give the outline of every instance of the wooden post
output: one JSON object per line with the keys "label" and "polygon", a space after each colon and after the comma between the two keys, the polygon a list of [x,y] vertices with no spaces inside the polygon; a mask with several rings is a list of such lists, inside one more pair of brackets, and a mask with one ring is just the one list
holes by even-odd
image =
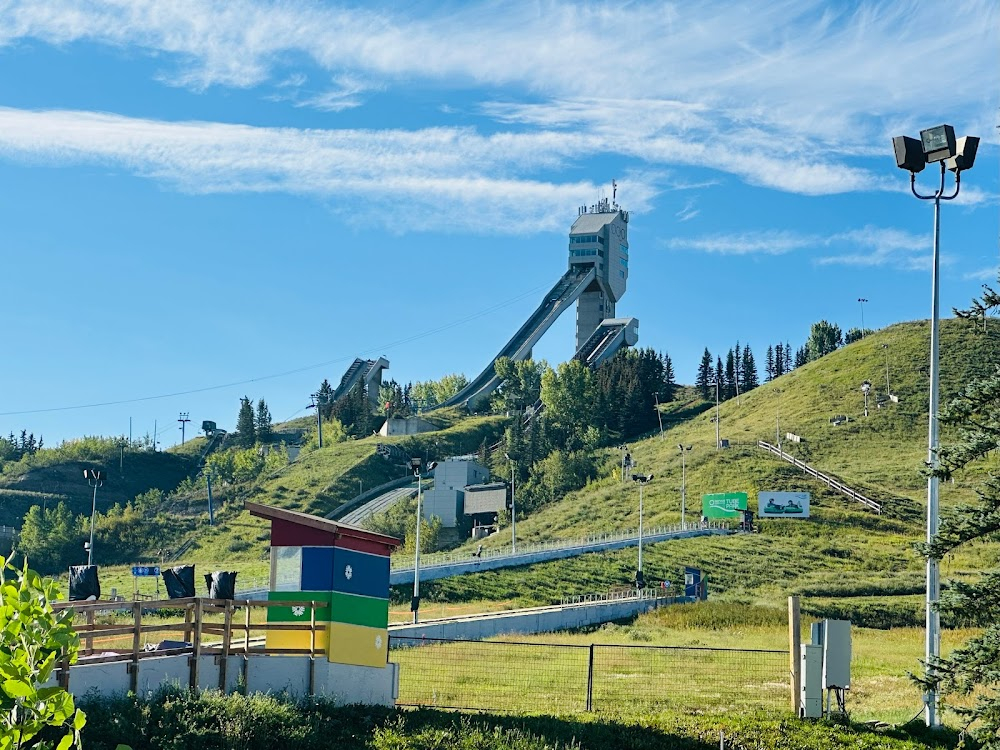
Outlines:
{"label": "wooden post", "polygon": [[142,604],[140,601],[135,601],[132,606],[133,612],[133,632],[132,659],[128,669],[130,677],[130,691],[136,695],[138,691],[139,655],[141,647],[141,626]]}
{"label": "wooden post", "polygon": [[95,610],[89,608],[86,613],[86,622],[88,626],[88,631],[84,642],[86,655],[92,655],[93,651],[93,636],[92,631],[95,624]]}
{"label": "wooden post", "polygon": [[189,690],[197,692],[199,688],[199,665],[201,652],[203,609],[203,601],[199,596],[194,603],[194,619],[193,652],[190,658],[190,675]]}
{"label": "wooden post", "polygon": [[791,706],[794,715],[798,716],[800,712],[801,664],[801,633],[800,610],[800,600],[798,596],[788,596],[789,645]]}
{"label": "wooden post", "polygon": [[221,651],[222,650],[219,662],[219,690],[225,695],[226,689],[227,667],[230,650],[233,606],[233,601],[227,601],[225,605],[224,622],[224,628]]}
{"label": "wooden post", "polygon": [[244,646],[244,653],[248,655],[250,648],[250,636],[251,614],[251,607],[248,603],[245,609],[245,615]]}
{"label": "wooden post", "polygon": [[183,640],[188,643],[192,643],[192,631],[191,627],[193,604],[189,602],[185,607],[185,613],[184,618],[185,626],[183,630]]}

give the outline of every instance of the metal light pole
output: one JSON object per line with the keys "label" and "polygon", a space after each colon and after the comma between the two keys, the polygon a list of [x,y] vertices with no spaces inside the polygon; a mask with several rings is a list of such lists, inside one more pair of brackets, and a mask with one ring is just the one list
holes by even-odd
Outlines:
{"label": "metal light pole", "polygon": [[693,446],[689,445],[677,444],[681,454],[682,464],[681,506],[681,529],[686,531],[686,453],[690,451]]}
{"label": "metal light pole", "polygon": [[[939,275],[940,202],[954,199],[960,193],[960,172],[973,166],[979,141],[977,137],[968,136],[956,139],[952,126],[944,125],[921,131],[920,140],[902,136],[893,138],[893,145],[898,167],[909,170],[911,191],[917,199],[934,201],[932,263],[932,300],[928,447],[928,463],[931,469],[928,481],[928,499],[926,541],[930,544],[939,531],[939,482],[936,472],[939,467],[939,435],[938,420],[939,398]],[[925,677],[932,678],[936,676],[934,664],[940,657],[940,621],[937,606],[940,592],[939,563],[937,559],[928,556],[926,568],[926,592]],[[916,173],[932,162],[940,162],[940,178],[937,190],[928,196],[917,193],[915,186]],[[940,726],[937,689],[931,687],[925,694],[925,722],[928,727]],[[946,168],[955,172],[955,190],[949,195],[945,195],[945,178]]]}
{"label": "metal light pole", "polygon": [[511,516],[512,538],[512,554],[516,554],[516,517],[515,494],[515,463],[509,454],[505,452],[505,456],[510,463],[511,469]]}
{"label": "metal light pole", "polygon": [[858,298],[861,308],[861,321],[862,325],[861,330],[861,338],[863,339],[865,336],[864,310],[864,304],[870,300],[863,298]]}
{"label": "metal light pole", "polygon": [[103,471],[92,469],[85,469],[83,473],[89,484],[93,489],[92,510],[90,529],[90,538],[87,546],[88,556],[88,565],[93,565],[93,557],[95,533],[96,503],[96,496],[98,487],[102,487],[105,476]]}
{"label": "metal light pole", "polygon": [[886,394],[888,398],[891,394],[889,380],[889,355],[888,351],[889,347],[888,344],[882,344],[882,347],[885,351],[886,373]]}
{"label": "metal light pole", "polygon": [[643,551],[643,489],[644,485],[652,481],[653,475],[632,474],[632,478],[639,486],[639,520],[638,543],[638,567],[636,575],[636,582],[637,588],[644,588],[643,563],[642,555]]}
{"label": "metal light pole", "polygon": [[864,380],[861,386],[861,389],[864,395],[864,416],[867,417],[869,416],[868,407],[868,397],[871,387],[871,382],[868,380]]}
{"label": "metal light pole", "polygon": [[720,413],[719,408],[720,404],[719,389],[719,381],[717,377],[715,382],[716,390],[716,447],[718,451],[721,447],[720,428]]}
{"label": "metal light pole", "polygon": [[418,489],[416,516],[415,551],[413,596],[411,602],[412,620],[415,625],[418,621],[419,599],[419,573],[420,551],[420,530],[422,518],[421,508],[422,500],[421,477],[421,457],[410,458],[411,468],[417,479]]}

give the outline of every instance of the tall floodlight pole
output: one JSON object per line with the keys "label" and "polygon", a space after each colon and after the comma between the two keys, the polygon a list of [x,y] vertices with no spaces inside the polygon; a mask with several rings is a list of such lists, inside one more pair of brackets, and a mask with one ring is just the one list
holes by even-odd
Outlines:
{"label": "tall floodlight pole", "polygon": [[189,418],[189,412],[180,412],[179,417],[177,421],[181,424],[180,428],[182,432],[182,446],[186,441],[185,428],[187,423],[191,421]]}
{"label": "tall floodlight pole", "polygon": [[869,380],[865,380],[862,384],[861,389],[863,393],[864,397],[864,416],[867,417],[869,416],[868,407],[868,396],[871,389],[871,384]]}
{"label": "tall floodlight pole", "polygon": [[632,474],[632,478],[639,486],[639,520],[638,543],[638,566],[635,580],[637,588],[642,589],[645,585],[643,571],[643,486],[652,481],[653,475]]}
{"label": "tall floodlight pole", "polygon": [[693,446],[689,445],[677,444],[681,454],[682,464],[681,504],[681,529],[686,531],[686,453],[690,451]]}
{"label": "tall floodlight pole", "polygon": [[716,446],[717,450],[721,448],[720,427],[720,404],[719,379],[716,378],[715,386],[716,386]]}
{"label": "tall floodlight pole", "polygon": [[865,298],[858,298],[858,302],[860,303],[861,311],[861,324],[862,322],[861,331],[861,338],[863,339],[865,336],[864,310],[864,303],[868,302],[869,300]]}
{"label": "tall floodlight pole", "polygon": [[505,456],[510,463],[511,469],[511,517],[512,539],[512,554],[516,554],[516,517],[515,494],[515,463],[513,458],[509,454],[505,452]]}
{"label": "tall floodlight pole", "polygon": [[422,517],[421,508],[422,500],[421,477],[421,468],[422,460],[418,457],[410,458],[410,466],[417,480],[418,490],[416,516],[415,549],[413,594],[411,602],[412,619],[414,624],[418,623],[419,597],[420,532]]}
{"label": "tall floodlight pole", "polygon": [[103,471],[92,469],[85,469],[83,473],[89,484],[93,489],[92,508],[92,512],[90,526],[90,538],[87,546],[88,556],[88,566],[93,564],[93,557],[95,534],[96,504],[96,499],[97,489],[102,486],[105,477]]}
{"label": "tall floodlight pole", "polygon": [[[959,193],[961,172],[973,166],[979,141],[979,137],[967,136],[956,139],[954,129],[947,124],[921,131],[919,140],[905,136],[893,137],[893,145],[897,166],[910,172],[911,193],[919,199],[933,201],[932,298],[928,444],[928,463],[931,469],[928,481],[928,499],[926,541],[930,544],[939,531],[939,481],[936,473],[939,467],[939,433],[938,420],[939,398],[939,270],[940,202],[954,199]],[[932,681],[937,677],[936,664],[940,656],[940,621],[937,606],[940,591],[939,560],[928,556],[926,570],[926,590],[925,677]],[[915,187],[916,174],[928,164],[940,161],[940,177],[937,191],[928,195],[919,194]],[[926,725],[933,728],[940,725],[937,688],[932,686],[924,695]],[[955,187],[951,195],[945,195],[946,169],[955,172]]]}
{"label": "tall floodlight pole", "polygon": [[889,354],[888,350],[889,348],[888,344],[882,344],[882,348],[883,348],[885,352],[886,374],[886,393],[887,397],[891,394],[889,380]]}
{"label": "tall floodlight pole", "polygon": [[323,448],[322,419],[322,405],[326,403],[326,397],[318,393],[310,394],[311,402],[306,408],[316,408],[318,448]]}

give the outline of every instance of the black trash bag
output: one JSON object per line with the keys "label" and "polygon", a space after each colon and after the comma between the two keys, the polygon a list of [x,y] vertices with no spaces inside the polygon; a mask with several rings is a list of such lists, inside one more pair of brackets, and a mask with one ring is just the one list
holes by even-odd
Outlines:
{"label": "black trash bag", "polygon": [[195,582],[195,565],[185,565],[164,569],[161,573],[169,599],[196,597]]}
{"label": "black trash bag", "polygon": [[205,575],[206,584],[208,589],[208,597],[215,599],[226,599],[231,600],[235,599],[236,572],[216,571]]}
{"label": "black trash bag", "polygon": [[98,565],[86,565],[84,566],[69,566],[69,601],[76,601],[99,600],[101,595],[101,589],[98,576]]}

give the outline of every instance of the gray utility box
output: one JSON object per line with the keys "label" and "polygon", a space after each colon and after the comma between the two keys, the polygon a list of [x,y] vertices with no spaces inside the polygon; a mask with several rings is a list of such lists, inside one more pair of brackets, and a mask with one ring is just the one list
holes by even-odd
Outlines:
{"label": "gray utility box", "polygon": [[801,644],[801,677],[800,700],[800,714],[802,718],[821,718],[823,713],[823,649],[822,645],[806,644]]}

